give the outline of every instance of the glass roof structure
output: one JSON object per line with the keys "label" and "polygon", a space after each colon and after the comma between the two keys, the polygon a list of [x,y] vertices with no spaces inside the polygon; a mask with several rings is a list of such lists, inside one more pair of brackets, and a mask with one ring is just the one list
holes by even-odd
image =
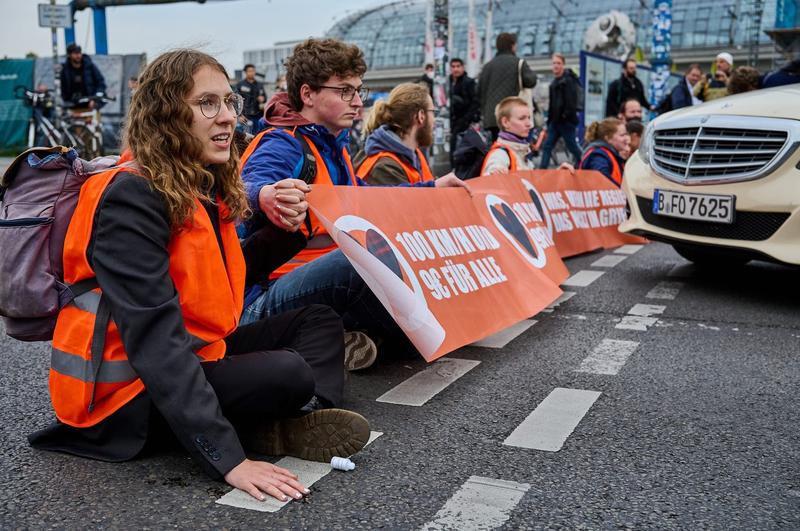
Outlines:
{"label": "glass roof structure", "polygon": [[[547,56],[556,51],[569,55],[580,53],[582,48],[584,33],[592,21],[613,9],[626,13],[637,29],[637,46],[648,56],[652,37],[651,22],[653,0],[494,0],[492,40],[502,31],[518,34],[518,56]],[[693,49],[734,50],[746,47],[756,39],[760,45],[772,42],[763,30],[774,27],[777,0],[673,0],[672,50]],[[422,0],[400,0],[349,15],[335,24],[327,35],[356,44],[366,53],[369,69],[385,69],[421,66],[424,62],[424,31],[427,3]],[[466,31],[468,12],[467,0],[450,0],[452,44],[449,57],[466,57]],[[483,42],[488,0],[475,0],[475,13],[479,42]],[[764,6],[759,22],[756,14],[758,5]]]}

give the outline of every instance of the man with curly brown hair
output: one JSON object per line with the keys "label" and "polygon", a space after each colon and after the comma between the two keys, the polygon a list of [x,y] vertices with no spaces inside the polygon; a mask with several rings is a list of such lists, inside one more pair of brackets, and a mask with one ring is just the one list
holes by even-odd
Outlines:
{"label": "man with curly brown hair", "polygon": [[[264,116],[269,128],[254,138],[242,156],[241,171],[252,210],[256,213],[246,228],[247,236],[259,231],[276,227],[292,232],[302,232],[307,240],[306,247],[262,282],[248,290],[242,321],[247,322],[311,304],[324,304],[330,306],[341,315],[348,330],[365,330],[383,337],[403,337],[400,329],[341,252],[315,216],[309,212],[305,194],[313,186],[357,186],[365,184],[355,175],[348,151],[349,131],[368,94],[361,81],[367,67],[359,47],[333,39],[310,39],[294,47],[293,55],[286,60],[287,92],[275,94],[267,104]],[[346,367],[351,370],[368,367],[374,360],[377,350],[372,340],[363,333],[351,332],[346,335]],[[458,178],[452,176],[419,184],[423,186],[451,186],[464,185]]]}

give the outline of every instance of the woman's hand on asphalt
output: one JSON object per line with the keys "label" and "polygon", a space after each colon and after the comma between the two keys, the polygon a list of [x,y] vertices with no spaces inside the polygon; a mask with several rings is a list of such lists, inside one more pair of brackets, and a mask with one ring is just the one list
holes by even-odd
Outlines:
{"label": "woman's hand on asphalt", "polygon": [[225,481],[230,485],[249,494],[257,500],[262,501],[266,499],[265,493],[280,501],[287,501],[291,499],[300,499],[310,491],[298,482],[296,475],[287,470],[267,462],[246,459],[224,476]]}
{"label": "woman's hand on asphalt", "polygon": [[259,193],[259,207],[267,216],[272,223],[292,233],[300,228],[307,214],[308,204],[304,195],[311,190],[310,186],[302,180],[296,179],[284,179],[273,184],[263,186]]}

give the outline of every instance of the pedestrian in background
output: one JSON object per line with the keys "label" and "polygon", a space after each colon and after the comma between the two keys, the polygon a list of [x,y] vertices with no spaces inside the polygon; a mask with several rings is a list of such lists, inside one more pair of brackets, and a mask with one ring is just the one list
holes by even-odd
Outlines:
{"label": "pedestrian in background", "polygon": [[702,103],[702,101],[693,94],[694,87],[702,79],[703,75],[702,69],[699,64],[693,63],[687,68],[680,82],[678,82],[662,101],[657,108],[657,113],[662,114],[674,110]]}
{"label": "pedestrian in background", "polygon": [[606,116],[615,117],[619,114],[623,104],[626,100],[633,99],[639,102],[642,108],[650,109],[650,104],[646,98],[643,85],[640,79],[636,76],[637,65],[635,59],[627,59],[623,64],[623,69],[620,77],[611,83],[609,86],[606,103]]}
{"label": "pedestrian in background", "polygon": [[239,119],[240,123],[249,127],[248,133],[253,134],[257,134],[260,129],[259,122],[263,113],[263,106],[266,101],[266,94],[262,84],[256,80],[256,67],[252,64],[246,64],[243,70],[245,78],[236,85],[236,91],[243,97],[244,103],[244,110]]}
{"label": "pedestrian in background", "polygon": [[734,69],[727,83],[728,94],[732,95],[756,90],[760,88],[760,74],[757,69],[749,66],[741,66]]}
{"label": "pedestrian in background", "polygon": [[416,82],[425,85],[429,91],[429,95],[433,98],[434,71],[434,65],[428,62],[424,67],[423,74],[418,78]]}
{"label": "pedestrian in background", "polygon": [[[517,35],[510,33],[500,33],[496,40],[497,55],[493,59],[484,65],[481,71],[478,84],[480,107],[484,128],[490,131],[494,141],[498,138],[499,128],[495,115],[495,110],[500,101],[508,97],[517,96],[522,88],[533,88],[536,84],[536,75],[530,68],[527,62],[517,57]],[[520,77],[522,82],[522,87],[518,86]]]}
{"label": "pedestrian in background", "polygon": [[693,90],[693,94],[701,101],[706,102],[723,97],[728,96],[727,83],[732,72],[734,59],[730,53],[722,52],[717,55],[715,61],[715,68],[713,75],[709,74],[696,85]]}
{"label": "pedestrian in background", "polygon": [[451,166],[455,163],[453,159],[457,144],[458,135],[463,132],[472,124],[480,121],[479,104],[477,92],[476,81],[466,74],[463,60],[459,58],[453,58],[450,62],[451,73],[449,78],[450,88],[450,156]]}
{"label": "pedestrian in background", "polygon": [[[76,102],[83,98],[90,98],[99,94],[104,94],[106,90],[106,83],[103,75],[88,55],[83,54],[80,46],[72,42],[67,48],[67,60],[63,63],[60,75],[61,89],[61,97],[64,102]],[[88,108],[93,109],[103,105],[89,99]]]}
{"label": "pedestrian in background", "polygon": [[580,86],[579,80],[572,70],[565,68],[565,57],[559,53],[554,53],[551,59],[551,66],[554,78],[549,87],[549,101],[546,138],[542,150],[540,169],[548,169],[552,151],[558,139],[563,138],[568,151],[572,154],[575,164],[580,160],[582,152],[576,141],[576,131],[578,123],[578,105]]}
{"label": "pedestrian in background", "polygon": [[761,85],[762,88],[767,88],[797,83],[800,82],[800,57],[788,63],[779,69],[768,73],[763,77]]}
{"label": "pedestrian in background", "polygon": [[588,144],[580,164],[580,169],[596,170],[600,172],[617,186],[621,186],[625,161],[630,152],[630,138],[625,125],[622,121],[614,117],[608,117],[603,120],[591,123],[585,132],[585,139]]}

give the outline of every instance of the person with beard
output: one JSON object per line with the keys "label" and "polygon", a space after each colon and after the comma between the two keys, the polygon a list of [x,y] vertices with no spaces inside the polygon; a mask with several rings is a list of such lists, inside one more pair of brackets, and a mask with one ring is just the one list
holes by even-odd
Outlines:
{"label": "person with beard", "polygon": [[[105,93],[106,89],[105,79],[90,57],[82,53],[81,47],[72,42],[67,48],[67,61],[63,63],[60,75],[61,89],[61,94],[63,102],[74,102],[82,98],[94,96],[99,93]],[[91,110],[97,105],[94,100],[90,100],[88,105]]]}
{"label": "person with beard", "polygon": [[354,162],[357,176],[372,185],[396,185],[406,183],[410,184],[434,180],[433,176],[421,148],[429,147],[433,141],[433,124],[434,110],[433,103],[425,87],[419,84],[405,83],[393,88],[387,101],[383,100],[377,102],[371,112],[365,127],[368,137],[365,148],[356,155]]}
{"label": "person with beard", "polygon": [[626,100],[633,99],[637,100],[643,108],[650,109],[650,104],[645,96],[644,87],[641,81],[636,75],[637,65],[635,59],[627,59],[623,65],[623,70],[621,76],[610,84],[606,102],[606,116],[617,116],[620,112],[623,104]]}

